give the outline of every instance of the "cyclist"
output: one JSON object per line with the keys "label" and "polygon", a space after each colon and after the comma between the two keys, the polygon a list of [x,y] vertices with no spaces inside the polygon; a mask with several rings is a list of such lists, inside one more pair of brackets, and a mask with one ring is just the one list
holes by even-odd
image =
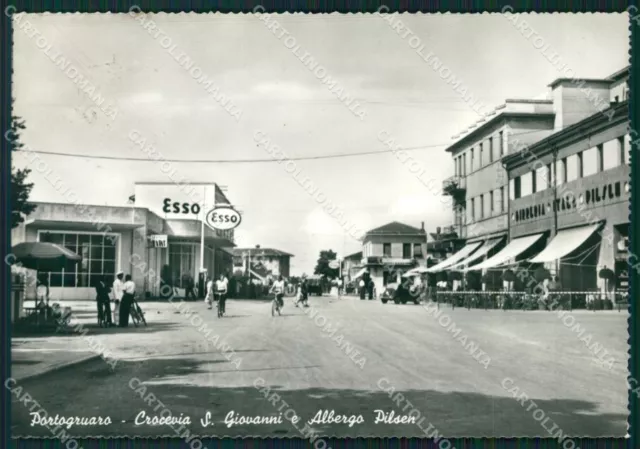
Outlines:
{"label": "cyclist", "polygon": [[219,303],[220,311],[224,314],[226,311],[226,298],[228,287],[228,281],[224,273],[221,273],[218,281],[216,281],[215,295],[217,296]]}
{"label": "cyclist", "polygon": [[270,290],[270,293],[275,293],[280,309],[282,309],[284,305],[283,299],[285,290],[285,283],[281,274],[273,284]]}

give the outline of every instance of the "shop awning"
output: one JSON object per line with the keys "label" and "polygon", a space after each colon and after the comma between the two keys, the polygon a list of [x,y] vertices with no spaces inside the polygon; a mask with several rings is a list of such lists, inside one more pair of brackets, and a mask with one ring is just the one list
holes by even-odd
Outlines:
{"label": "shop awning", "polygon": [[544,233],[540,233],[529,236],[522,237],[514,239],[499,252],[490,258],[483,262],[474,266],[466,268],[462,271],[473,271],[487,269],[497,267],[509,263],[510,260],[513,259],[528,249],[542,237]]}
{"label": "shop awning", "polygon": [[367,269],[365,268],[363,268],[355,274],[352,278],[352,279],[356,279],[360,277],[365,273]]}
{"label": "shop awning", "polygon": [[459,251],[447,259],[432,267],[431,267],[424,271],[430,273],[442,271],[464,259],[469,256],[483,244],[482,240],[481,242],[477,242],[468,244]]}
{"label": "shop awning", "polygon": [[504,241],[504,237],[499,237],[501,238],[496,238],[485,241],[481,248],[468,257],[461,261],[449,267],[448,269],[461,269],[466,266],[473,262],[478,260],[483,257],[499,244]]}
{"label": "shop awning", "polygon": [[593,234],[600,225],[595,225],[585,226],[559,231],[543,251],[533,258],[528,261],[532,263],[540,263],[551,262],[560,259],[578,248]]}

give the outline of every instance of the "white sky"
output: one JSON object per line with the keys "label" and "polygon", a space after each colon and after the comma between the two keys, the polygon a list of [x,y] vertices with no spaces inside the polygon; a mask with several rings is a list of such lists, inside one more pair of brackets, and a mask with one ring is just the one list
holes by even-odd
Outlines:
{"label": "white sky", "polygon": [[[22,30],[14,31],[14,81],[15,113],[27,121],[23,142],[40,151],[135,157],[146,157],[127,137],[133,128],[143,133],[167,159],[245,159],[269,157],[252,138],[257,129],[269,135],[290,157],[384,150],[376,135],[384,128],[406,147],[440,144],[444,145],[411,152],[438,185],[454,171],[449,155],[443,151],[453,136],[476,120],[478,116],[384,20],[374,15],[280,15],[277,20],[307,50],[350,95],[359,99],[367,115],[361,122],[253,15],[227,15],[163,14],[153,17],[160,27],[243,111],[240,122],[231,118],[140,24],[127,15],[48,14],[27,16],[43,37],[97,86],[106,100],[119,110],[115,122],[101,114],[90,124],[79,113],[92,103]],[[245,214],[237,233],[239,246],[274,247],[294,254],[291,274],[310,273],[321,249],[332,249],[340,254],[359,251],[359,243],[344,233],[278,164],[173,164],[179,174],[193,181],[213,181],[228,187],[227,195]],[[508,98],[539,98],[560,72],[502,15],[417,15],[400,18],[425,44],[424,53],[433,52],[468,86],[469,91],[491,108]],[[379,155],[297,162],[304,171],[332,202],[344,206],[346,217],[366,230],[396,220],[417,226],[424,220],[428,231],[451,223],[451,214],[391,153]],[[621,14],[528,14],[525,19],[579,77],[593,78],[606,76],[628,65],[628,18]],[[134,181],[167,181],[157,163],[96,160],[43,155],[48,164],[88,204],[124,205],[133,191]],[[65,199],[34,170],[32,200],[64,203]],[[14,155],[15,166],[25,166],[19,155]]]}

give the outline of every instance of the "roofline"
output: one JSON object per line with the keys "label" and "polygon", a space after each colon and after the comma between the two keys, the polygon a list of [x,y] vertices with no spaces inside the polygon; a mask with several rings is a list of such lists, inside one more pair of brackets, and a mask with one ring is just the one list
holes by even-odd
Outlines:
{"label": "roofline", "polygon": [[[472,140],[484,131],[489,127],[499,122],[508,118],[528,118],[532,117],[543,118],[554,118],[556,113],[550,112],[539,112],[535,113],[523,112],[511,112],[505,111],[498,114],[494,117],[458,140],[444,151],[452,153],[469,140]],[[545,131],[541,129],[540,131]]]}
{"label": "roofline", "polygon": [[[92,207],[118,208],[137,209],[151,211],[146,207],[137,206],[137,208],[134,204],[126,205],[111,205],[89,204],[83,204],[83,206]],[[32,201],[28,200],[27,202],[31,204],[48,204],[55,205],[72,206],[77,207],[77,205],[82,203],[65,203],[61,202],[39,201]]]}
{"label": "roofline", "polygon": [[[628,100],[625,101],[608,108],[602,112],[598,112],[580,121],[554,133],[533,144],[528,146],[528,153],[543,153],[543,149],[555,144],[559,144],[562,140],[579,133],[583,131],[586,126],[591,126],[603,123],[613,126],[618,124],[622,121],[628,120]],[[504,156],[501,161],[504,166],[509,170],[517,167],[520,161],[527,162],[522,156],[522,150],[515,153]],[[605,114],[609,110],[614,110],[614,116],[610,121]],[[624,113],[626,108],[627,113]]]}
{"label": "roofline", "polygon": [[237,247],[233,249],[235,250],[233,251],[242,251],[253,250],[264,251],[266,250],[277,251],[279,256],[282,256],[295,257],[294,255],[283,251],[272,248],[261,248],[249,247],[245,247],[239,248],[241,247]]}
{"label": "roofline", "polygon": [[608,79],[614,82],[618,81],[626,77],[629,77],[630,73],[630,64],[622,69],[614,73],[608,77]]}
{"label": "roofline", "polygon": [[559,84],[566,82],[572,82],[575,84],[583,82],[593,84],[604,84],[608,86],[613,82],[609,79],[598,79],[576,78],[558,78],[548,85],[549,88],[553,89]]}

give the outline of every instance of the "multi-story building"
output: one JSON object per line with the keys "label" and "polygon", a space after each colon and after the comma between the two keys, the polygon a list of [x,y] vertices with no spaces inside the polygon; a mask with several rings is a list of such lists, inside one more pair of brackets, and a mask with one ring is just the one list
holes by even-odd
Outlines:
{"label": "multi-story building", "polygon": [[[161,285],[160,280],[184,293],[182,281],[183,275],[190,275],[197,283],[203,268],[211,275],[231,271],[231,256],[226,249],[235,246],[233,230],[223,231],[212,229],[202,221],[206,208],[204,204],[199,206],[201,214],[163,213],[165,197],[181,202],[193,201],[174,184],[136,184],[135,204],[128,206],[102,206],[73,203],[56,203],[34,202],[36,208],[19,227],[12,230],[12,244],[35,241],[55,243],[65,247],[83,258],[76,266],[64,268],[58,272],[46,273],[52,299],[67,300],[83,300],[95,298],[95,284],[103,275],[110,283],[118,271],[130,274],[136,286],[137,296],[160,296]],[[226,204],[230,203],[218,185],[209,183],[199,185],[210,191],[211,204]],[[27,299],[35,299],[35,284],[30,282],[26,294]]]}
{"label": "multi-story building", "polygon": [[363,247],[361,264],[363,268],[354,275],[354,280],[368,271],[378,293],[383,292],[383,287],[389,283],[400,282],[400,278],[403,273],[419,266],[426,266],[427,250],[427,235],[424,228],[424,221],[419,228],[394,221],[383,226],[368,231],[363,238]]}
{"label": "multi-story building", "polygon": [[290,276],[290,260],[293,255],[283,251],[271,248],[261,248],[259,244],[252,248],[233,248],[233,260],[234,272],[240,272],[246,275],[252,275],[263,281],[280,276],[287,278]]}
{"label": "multi-story building", "polygon": [[460,239],[454,226],[447,226],[443,228],[437,227],[435,233],[430,233],[430,239],[427,244],[427,251],[429,255],[427,262],[428,267],[433,266],[445,260],[464,246],[464,240]]}
{"label": "multi-story building", "polygon": [[[629,139],[626,135],[627,85],[628,71],[628,67],[604,79],[577,80],[573,79],[559,79],[550,84],[550,100],[509,100],[484,121],[479,123],[447,149],[454,157],[455,175],[445,182],[443,191],[452,196],[454,207],[454,221],[466,242],[466,246],[430,271],[458,269],[485,272],[504,268],[518,261],[538,262],[557,271],[555,259],[552,264],[547,259],[557,254],[552,250],[566,240],[560,233],[579,224],[579,216],[592,209],[611,217],[600,229],[611,237],[613,248],[617,248],[616,240],[624,239],[622,230],[627,222],[628,184],[629,169],[624,162]],[[603,247],[592,266],[606,266],[613,269],[616,251]],[[574,199],[556,198],[561,187],[581,192]],[[570,264],[565,264],[561,280],[577,279],[569,268]],[[576,243],[590,228],[570,233]],[[583,283],[584,288],[595,286],[597,276]],[[557,234],[560,236],[552,247],[549,239]],[[583,261],[580,265],[585,269],[588,263]]]}
{"label": "multi-story building", "polygon": [[342,274],[345,284],[351,282],[356,279],[354,277],[362,268],[362,259],[363,253],[361,251],[345,256],[342,260]]}

